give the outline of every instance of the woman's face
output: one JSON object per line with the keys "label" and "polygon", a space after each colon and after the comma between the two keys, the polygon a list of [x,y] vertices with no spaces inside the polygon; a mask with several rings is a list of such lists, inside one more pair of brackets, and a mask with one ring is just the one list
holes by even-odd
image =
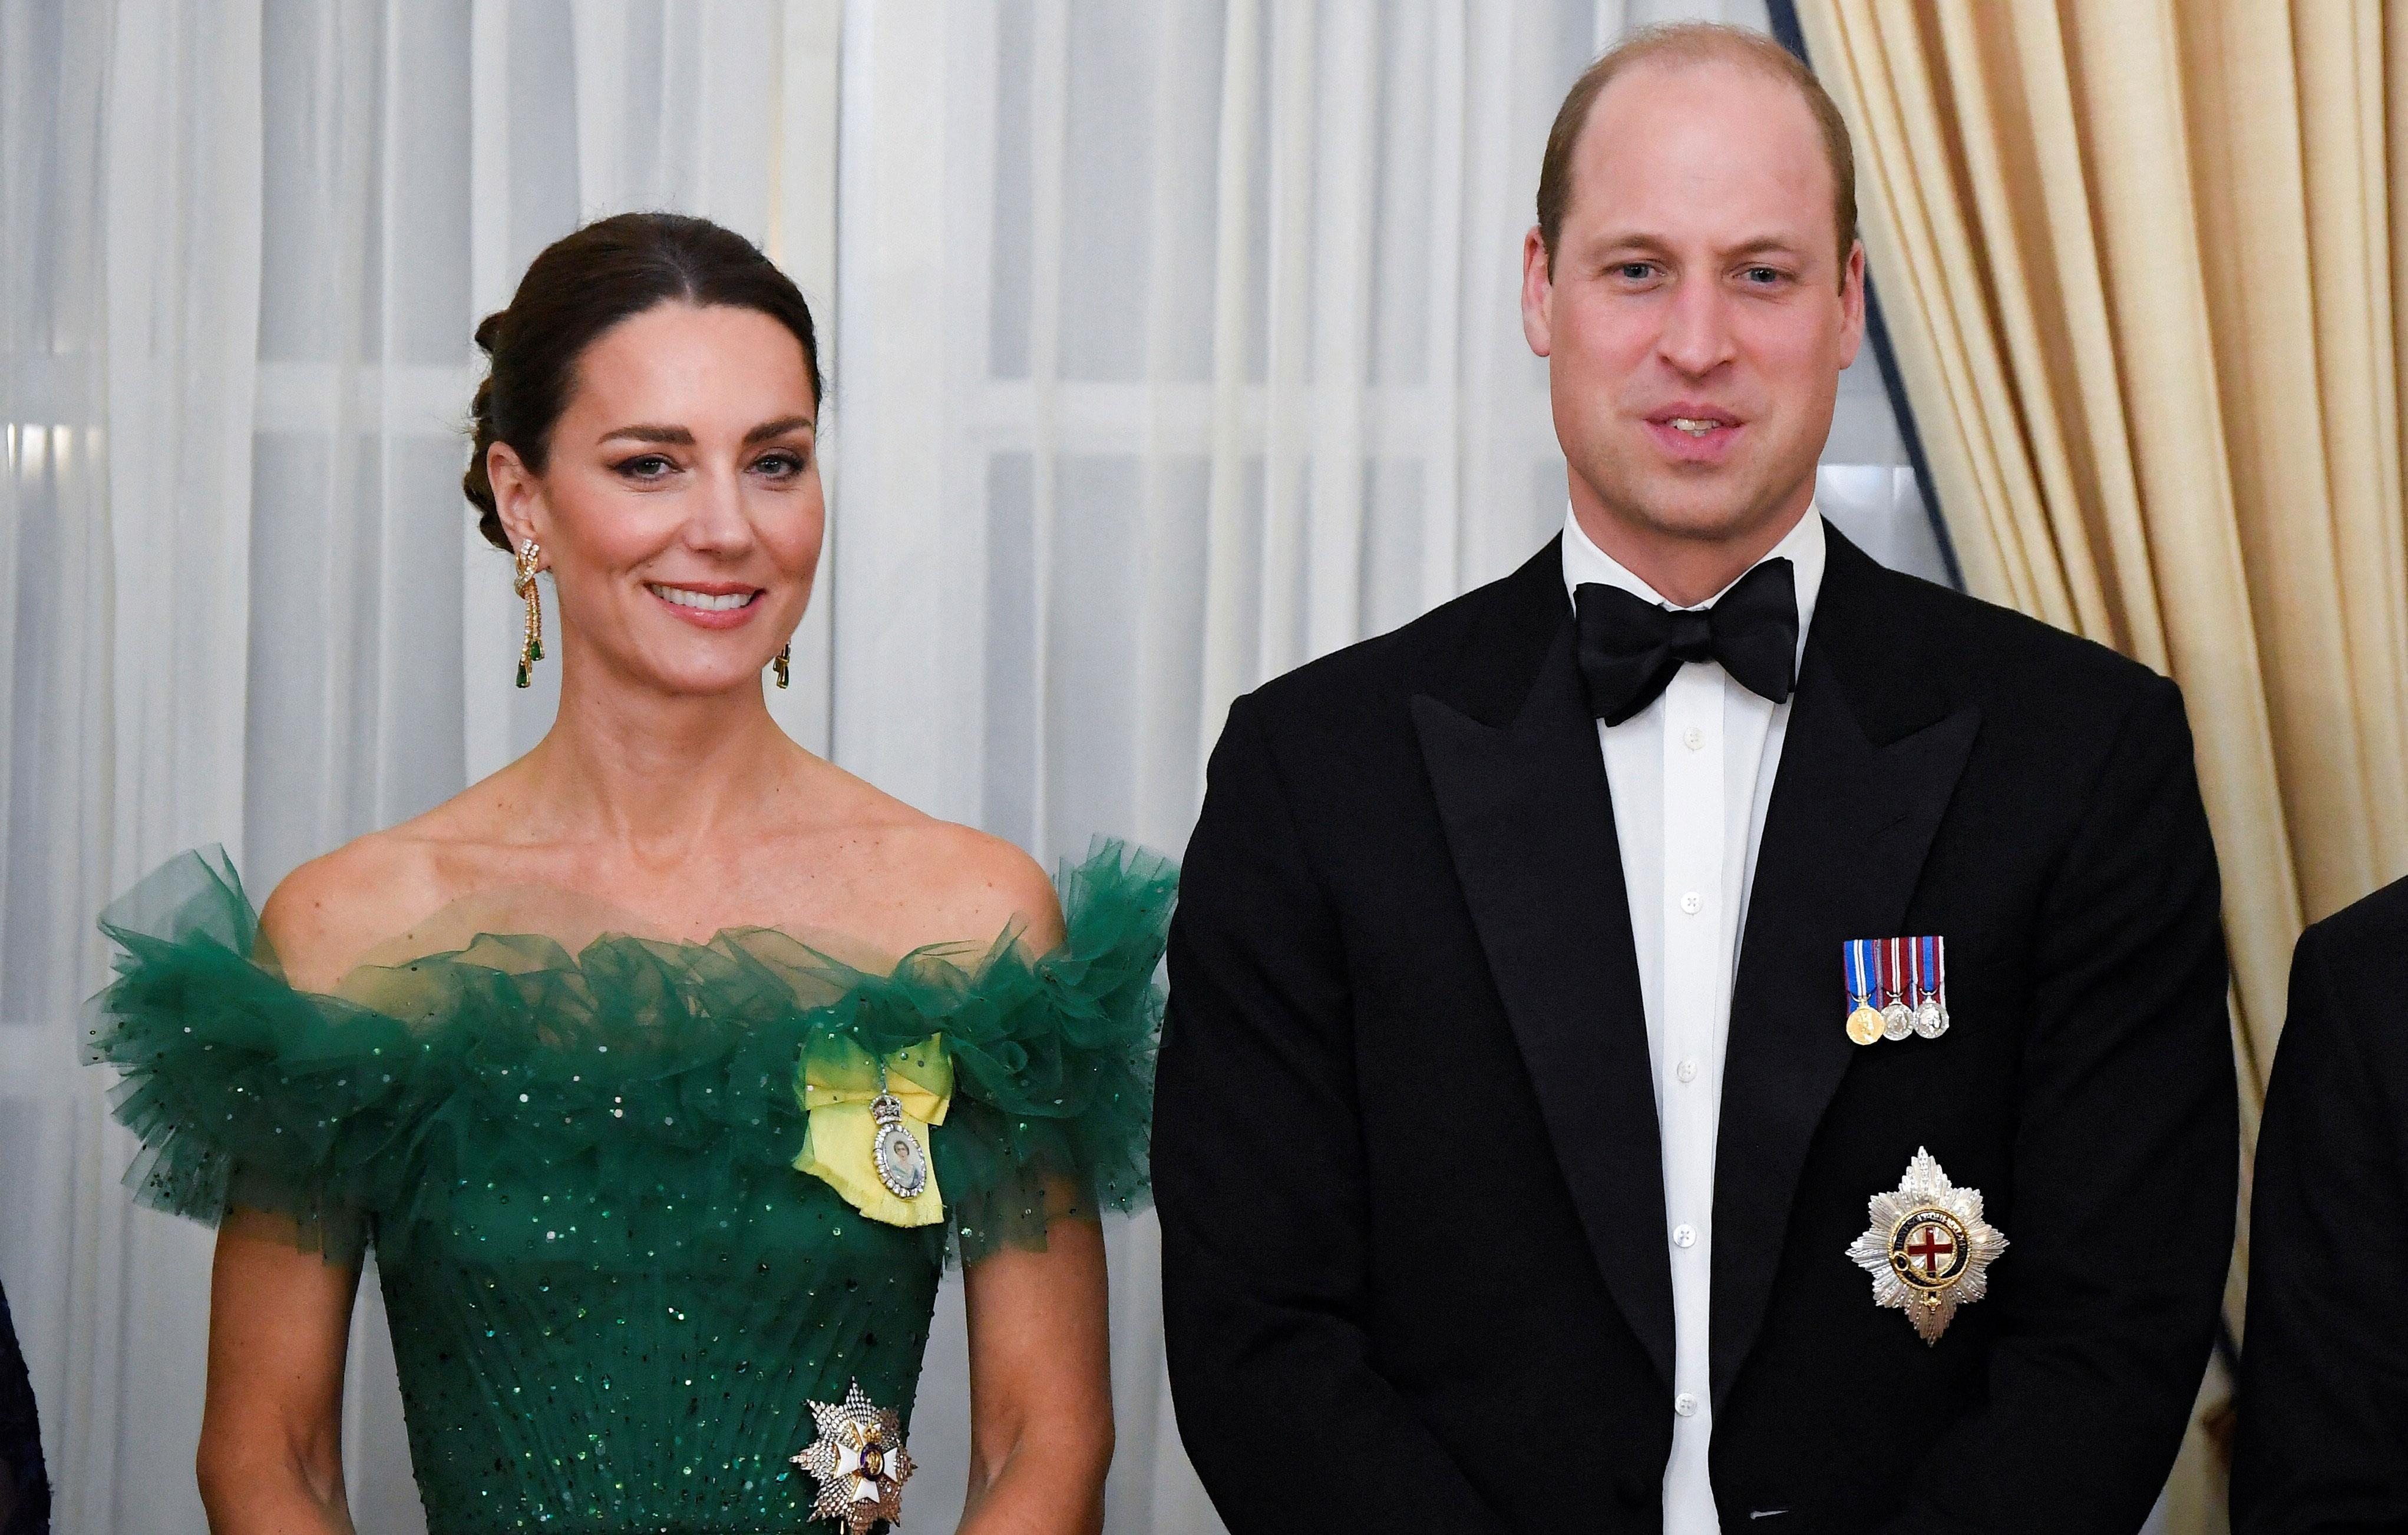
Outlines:
{"label": "woman's face", "polygon": [[788,639],[805,610],[822,548],[825,503],[815,453],[816,398],[802,345],[780,321],[752,309],[669,302],[634,315],[603,333],[578,358],[569,403],[552,429],[546,471],[532,476],[507,444],[492,448],[488,466],[502,518],[515,545],[533,537],[553,575],[564,633],[595,662],[638,685],[674,694],[712,694],[752,684]]}

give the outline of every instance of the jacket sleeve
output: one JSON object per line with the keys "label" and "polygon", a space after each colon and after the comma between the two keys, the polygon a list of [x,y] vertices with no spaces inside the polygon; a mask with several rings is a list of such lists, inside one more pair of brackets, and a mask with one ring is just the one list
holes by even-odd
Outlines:
{"label": "jacket sleeve", "polygon": [[1154,1165],[1162,1231],[1166,1336],[1170,1384],[1182,1442],[1231,1535],[1282,1535],[1309,1527],[1324,1535],[1391,1535],[1398,1529],[1440,1529],[1468,1535],[1499,1528],[1468,1482],[1377,1367],[1367,1329],[1368,1218],[1353,1066],[1351,996],[1339,920],[1311,866],[1252,700],[1240,700],[1211,759],[1204,804],[1183,864],[1182,898],[1169,940],[1170,997],[1156,1086]]}
{"label": "jacket sleeve", "polygon": [[2397,1002],[2351,1005],[2358,989],[2335,970],[2329,928],[2311,928],[2294,954],[2288,1014],[2271,1082],[2258,1150],[2247,1318],[2232,1495],[2235,1535],[2282,1535],[2408,1528],[2408,1334],[2398,1309],[2408,1293],[2408,1172],[2401,1166],[2396,1057],[2378,1061],[2360,1030],[2399,1028]]}
{"label": "jacket sleeve", "polygon": [[2216,865],[2178,690],[2156,681],[2128,712],[2043,895],[2033,930],[2030,1036],[2021,1069],[2009,1251],[1993,1279],[2003,1327],[1988,1363],[1986,1401],[1931,1445],[1892,1535],[1950,1528],[2008,1535],[2038,1530],[2127,1535],[2142,1526],[2176,1457],[2215,1335],[2230,1259],[2237,1196],[2238,1121]]}

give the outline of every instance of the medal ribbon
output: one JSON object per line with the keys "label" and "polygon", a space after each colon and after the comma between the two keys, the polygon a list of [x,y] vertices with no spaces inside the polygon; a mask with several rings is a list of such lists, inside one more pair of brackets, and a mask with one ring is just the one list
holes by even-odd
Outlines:
{"label": "medal ribbon", "polygon": [[1876,941],[1866,939],[1847,940],[1843,945],[1843,983],[1847,990],[1850,1011],[1871,1004],[1875,967],[1872,955]]}
{"label": "medal ribbon", "polygon": [[[806,1112],[805,1140],[793,1168],[824,1181],[867,1218],[896,1227],[933,1225],[944,1218],[943,1197],[938,1186],[930,1130],[946,1120],[953,1087],[953,1066],[941,1036],[932,1036],[879,1059],[848,1038],[824,1034],[811,1041],[797,1064],[795,1098]],[[919,1197],[907,1201],[892,1195],[876,1173],[874,1144],[879,1130],[872,1106],[881,1096],[892,1096],[902,1111],[901,1124],[931,1157],[926,1186]]]}
{"label": "medal ribbon", "polygon": [[1920,940],[1922,980],[1925,996],[1940,999],[1944,1008],[1944,935],[1928,935]]}
{"label": "medal ribbon", "polygon": [[1881,946],[1881,979],[1885,1004],[1899,1000],[1903,988],[1900,940],[1895,937],[1883,943]]}

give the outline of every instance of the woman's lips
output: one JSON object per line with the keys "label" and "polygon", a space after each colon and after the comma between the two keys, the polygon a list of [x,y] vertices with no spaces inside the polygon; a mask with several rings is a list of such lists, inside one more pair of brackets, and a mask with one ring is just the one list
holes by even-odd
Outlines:
{"label": "woman's lips", "polygon": [[717,584],[688,587],[663,583],[647,583],[645,588],[657,603],[680,619],[700,628],[715,630],[734,629],[750,621],[761,604],[762,589]]}

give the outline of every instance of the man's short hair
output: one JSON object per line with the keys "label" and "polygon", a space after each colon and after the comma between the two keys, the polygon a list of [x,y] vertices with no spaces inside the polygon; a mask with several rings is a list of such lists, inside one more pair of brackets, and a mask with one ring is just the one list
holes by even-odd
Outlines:
{"label": "man's short hair", "polygon": [[1596,98],[1615,78],[1640,64],[1659,61],[1678,64],[1721,63],[1750,69],[1794,88],[1804,101],[1819,128],[1834,182],[1834,225],[1842,287],[1845,282],[1847,256],[1857,235],[1854,161],[1849,132],[1833,100],[1807,66],[1774,39],[1748,29],[1709,22],[1676,22],[1647,27],[1631,35],[1590,64],[1569,91],[1550,130],[1537,196],[1538,224],[1551,270],[1562,222],[1570,202],[1572,156]]}

